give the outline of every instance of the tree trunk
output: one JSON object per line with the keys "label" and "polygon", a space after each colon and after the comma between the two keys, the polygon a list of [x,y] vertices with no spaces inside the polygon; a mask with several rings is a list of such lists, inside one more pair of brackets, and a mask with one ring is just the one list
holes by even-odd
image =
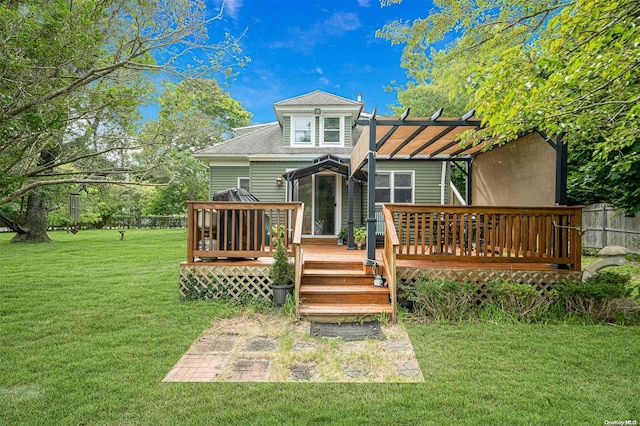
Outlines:
{"label": "tree trunk", "polygon": [[49,206],[47,197],[44,193],[37,191],[33,191],[28,194],[27,203],[26,220],[24,228],[26,228],[26,233],[15,235],[11,242],[50,242],[51,240],[47,234]]}

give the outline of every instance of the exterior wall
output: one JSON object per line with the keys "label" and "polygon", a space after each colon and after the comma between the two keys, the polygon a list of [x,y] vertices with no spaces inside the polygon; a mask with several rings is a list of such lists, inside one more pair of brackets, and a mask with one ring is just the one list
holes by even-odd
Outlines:
{"label": "exterior wall", "polygon": [[249,170],[249,166],[209,166],[209,200],[212,200],[215,192],[237,187],[237,181],[238,177],[250,177]]}
{"label": "exterior wall", "polygon": [[517,140],[478,155],[473,162],[472,171],[472,204],[490,206],[555,206],[556,151],[537,133],[532,133]]}
{"label": "exterior wall", "polygon": [[256,161],[251,163],[251,193],[261,201],[270,201],[281,202],[285,201],[286,195],[286,182],[281,186],[277,186],[276,181],[276,177],[283,175],[288,169],[295,169],[307,166],[310,162],[299,161],[293,162],[282,162]]}

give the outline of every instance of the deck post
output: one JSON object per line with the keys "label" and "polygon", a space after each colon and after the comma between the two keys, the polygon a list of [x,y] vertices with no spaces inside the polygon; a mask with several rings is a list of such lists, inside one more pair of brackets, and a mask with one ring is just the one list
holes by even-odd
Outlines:
{"label": "deck post", "polygon": [[567,176],[568,150],[567,145],[563,141],[564,134],[560,133],[557,138],[556,145],[556,194],[555,199],[556,205],[562,206],[567,205]]}
{"label": "deck post", "polygon": [[376,229],[375,206],[375,188],[376,166],[375,154],[376,152],[376,127],[375,110],[369,120],[369,141],[367,179],[368,200],[367,201],[368,208],[367,219],[367,238],[366,240],[367,258],[364,264],[371,265],[375,263],[375,252],[376,238],[375,233]]}
{"label": "deck post", "polygon": [[354,225],[354,180],[352,174],[353,173],[351,161],[349,161],[348,172],[348,210],[347,235],[348,233],[347,242],[347,250],[355,250],[353,233]]}

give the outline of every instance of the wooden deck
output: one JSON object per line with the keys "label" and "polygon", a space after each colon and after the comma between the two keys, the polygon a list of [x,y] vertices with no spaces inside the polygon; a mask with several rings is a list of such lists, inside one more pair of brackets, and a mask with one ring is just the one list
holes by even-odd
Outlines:
{"label": "wooden deck", "polygon": [[[497,279],[530,284],[542,291],[563,280],[579,280],[581,252],[579,230],[581,211],[579,207],[547,207],[533,208],[417,205],[409,204],[385,204],[382,209],[384,228],[384,246],[371,251],[348,249],[347,245],[338,246],[336,238],[302,238],[302,203],[286,203],[190,202],[188,213],[187,261],[181,264],[180,281],[181,297],[186,299],[228,297],[239,299],[247,294],[270,299],[271,293],[269,267],[273,261],[274,240],[270,234],[271,226],[282,226],[286,229],[285,244],[296,266],[294,295],[298,315],[311,319],[329,321],[355,319],[387,314],[395,321],[398,293],[422,278],[483,283]],[[374,278],[379,274],[387,285],[374,287]],[[376,259],[367,259],[368,252]]]}

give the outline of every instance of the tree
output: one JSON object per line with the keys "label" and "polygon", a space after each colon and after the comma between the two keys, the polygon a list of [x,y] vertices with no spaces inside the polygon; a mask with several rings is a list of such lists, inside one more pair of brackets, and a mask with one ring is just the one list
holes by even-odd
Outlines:
{"label": "tree", "polygon": [[457,94],[450,97],[446,88],[432,83],[430,84],[410,84],[405,87],[396,88],[398,96],[398,101],[399,107],[392,107],[395,113],[400,114],[409,107],[412,116],[431,116],[442,107],[444,116],[449,117],[458,117],[464,115],[468,110],[469,96],[463,93]]}
{"label": "tree", "polygon": [[20,238],[42,240],[48,208],[47,187],[66,184],[148,184],[147,177],[160,163],[142,165],[135,160],[135,154],[145,147],[161,145],[159,140],[138,138],[139,106],[153,97],[153,79],[157,77],[188,78],[233,74],[235,65],[242,65],[246,58],[239,57],[238,42],[229,37],[214,44],[208,42],[207,26],[221,15],[211,16],[202,0],[175,0],[168,2],[117,0],[106,2],[102,0],[30,0],[0,4],[0,150],[0,207],[26,196],[34,199],[27,202],[26,231]]}
{"label": "tree", "polygon": [[[435,11],[429,17],[409,23],[398,21],[383,28],[378,34],[396,43],[406,43],[403,56],[403,64],[410,76],[418,81],[434,79],[454,90],[464,90],[473,95],[472,102],[485,126],[471,138],[476,142],[492,138],[493,143],[501,144],[525,132],[540,130],[554,137],[563,132],[571,150],[578,146],[586,148],[584,160],[598,176],[606,178],[607,185],[626,195],[609,201],[629,213],[640,211],[640,194],[635,190],[638,182],[633,180],[640,157],[637,147],[640,130],[640,26],[638,22],[640,3],[632,0],[605,2],[590,0],[565,1],[549,0],[533,2],[522,0],[503,0],[487,3],[470,0],[439,0]],[[438,42],[453,34],[456,40],[444,49],[428,51]]]}
{"label": "tree", "polygon": [[161,149],[150,143],[151,148],[144,150],[138,158],[142,164],[155,164],[162,157],[165,167],[153,171],[152,181],[169,181],[168,186],[157,188],[146,211],[151,214],[178,214],[186,212],[186,201],[190,199],[207,199],[208,185],[208,168],[191,156],[194,151],[222,141],[224,136],[230,134],[233,128],[248,125],[251,121],[252,114],[246,111],[241,104],[221,89],[214,79],[187,79],[178,83],[168,82],[158,100],[161,107],[158,120],[146,122],[141,138],[158,141]]}

